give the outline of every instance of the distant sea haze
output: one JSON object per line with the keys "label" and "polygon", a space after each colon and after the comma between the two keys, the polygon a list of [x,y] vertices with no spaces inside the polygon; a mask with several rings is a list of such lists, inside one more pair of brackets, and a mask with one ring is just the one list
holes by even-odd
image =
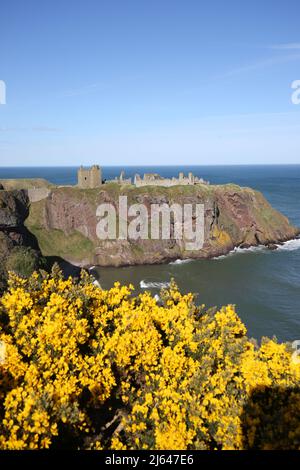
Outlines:
{"label": "distant sea haze", "polygon": [[[191,291],[197,294],[197,301],[209,305],[235,304],[239,314],[247,326],[249,335],[259,339],[263,336],[275,336],[282,341],[300,339],[300,240],[295,240],[287,243],[277,251],[270,251],[263,249],[237,250],[229,255],[220,259],[185,262],[175,262],[165,265],[127,267],[123,268],[96,268],[100,278],[100,283],[104,288],[110,287],[115,280],[134,284],[137,292],[149,289],[157,296],[161,287],[168,285],[172,276],[183,291]],[[177,176],[180,171],[187,173],[191,171],[196,175],[215,184],[235,183],[241,186],[251,187],[262,192],[272,205],[287,216],[295,225],[300,226],[300,165],[292,165],[256,166],[224,166],[120,167],[103,167],[103,178],[111,179],[120,174],[121,170],[125,170],[126,176],[133,177],[135,173],[158,173],[166,177]],[[9,178],[44,178],[57,185],[76,184],[77,178],[77,167],[56,167],[46,168],[28,167],[26,168],[0,168],[0,179]]]}

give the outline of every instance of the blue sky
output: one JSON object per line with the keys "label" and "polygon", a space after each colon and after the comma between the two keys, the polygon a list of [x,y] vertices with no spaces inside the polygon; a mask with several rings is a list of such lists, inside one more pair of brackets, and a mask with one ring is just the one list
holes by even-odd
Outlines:
{"label": "blue sky", "polygon": [[12,0],[2,3],[0,21],[0,80],[4,80],[7,88],[6,105],[0,105],[0,166],[71,165],[98,163],[103,165],[152,164],[234,164],[265,163],[300,163],[300,107],[291,102],[291,83],[300,78],[300,0],[209,1],[191,0],[73,0],[21,1]]}

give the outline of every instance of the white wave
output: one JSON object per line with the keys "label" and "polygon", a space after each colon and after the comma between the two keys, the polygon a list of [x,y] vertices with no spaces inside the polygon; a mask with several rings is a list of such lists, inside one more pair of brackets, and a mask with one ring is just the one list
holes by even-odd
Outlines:
{"label": "white wave", "polygon": [[243,253],[256,252],[263,251],[267,249],[267,247],[263,245],[257,245],[259,246],[254,246],[246,248],[237,247],[231,252],[232,254],[236,253],[245,254]]}
{"label": "white wave", "polygon": [[236,254],[242,254],[258,252],[262,251],[267,250],[267,247],[263,245],[258,245],[260,246],[254,246],[245,248],[237,247],[236,247],[227,254],[226,255],[222,255],[212,258],[214,260],[221,260],[228,257],[232,256]]}
{"label": "white wave", "polygon": [[170,282],[152,282],[143,280],[141,281],[140,282],[140,287],[143,289],[158,289],[167,288],[170,286]]}
{"label": "white wave", "polygon": [[277,245],[277,251],[294,251],[299,249],[300,247],[300,238],[298,239],[293,239],[286,242],[281,245]]}
{"label": "white wave", "polygon": [[100,288],[101,288],[101,286],[99,282],[97,282],[99,281],[95,279],[93,282],[93,286],[94,285]]}
{"label": "white wave", "polygon": [[217,256],[212,258],[212,260],[220,260],[224,259],[228,257],[230,253],[227,255],[223,255]]}
{"label": "white wave", "polygon": [[[217,257],[211,258],[214,260],[220,260],[226,258],[235,254],[243,254],[251,252],[253,252],[268,251],[268,247],[264,245],[260,245],[258,246],[254,246],[247,248],[236,247],[226,255],[222,255]],[[299,249],[300,247],[300,238],[296,238],[283,243],[284,244],[276,244],[277,250],[275,251],[294,251]]]}
{"label": "white wave", "polygon": [[87,269],[90,271],[91,271],[95,269],[96,267],[97,266],[92,266]]}
{"label": "white wave", "polygon": [[176,259],[176,260],[169,263],[171,265],[179,265],[188,263],[192,261],[191,259]]}

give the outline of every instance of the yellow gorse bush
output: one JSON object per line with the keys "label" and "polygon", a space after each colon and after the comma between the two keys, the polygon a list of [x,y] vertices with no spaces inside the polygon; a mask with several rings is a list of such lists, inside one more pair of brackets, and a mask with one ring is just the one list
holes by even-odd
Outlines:
{"label": "yellow gorse bush", "polygon": [[174,284],[167,290],[162,291],[160,304],[147,292],[137,296],[132,295],[133,286],[121,287],[117,282],[111,290],[102,290],[93,284],[89,276],[83,272],[80,280],[64,279],[59,271],[53,270],[52,275],[34,273],[28,280],[10,274],[8,291],[1,298],[0,325],[0,340],[5,346],[5,358],[0,364],[0,449],[78,448],[111,449],[197,449],[300,448],[300,394],[298,388],[300,376],[300,366],[292,362],[288,345],[265,339],[259,349],[246,335],[246,329],[232,306],[209,310],[196,306],[192,294],[182,295]]}

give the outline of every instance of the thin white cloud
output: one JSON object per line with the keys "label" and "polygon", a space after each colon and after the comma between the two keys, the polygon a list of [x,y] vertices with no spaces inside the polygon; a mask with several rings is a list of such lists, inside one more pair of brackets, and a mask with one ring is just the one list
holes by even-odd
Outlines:
{"label": "thin white cloud", "polygon": [[102,90],[107,88],[108,87],[101,83],[95,83],[93,84],[88,85],[75,89],[71,89],[64,92],[63,91],[63,96],[68,97],[74,97],[89,94],[99,90]]}
{"label": "thin white cloud", "polygon": [[277,44],[269,46],[270,49],[279,50],[300,50],[300,42],[296,43],[287,43]]}
{"label": "thin white cloud", "polygon": [[138,81],[145,76],[142,74],[134,74],[136,75],[122,76],[118,77],[105,82],[97,82],[79,87],[80,88],[71,88],[62,92],[61,95],[64,97],[74,97],[78,96],[85,95],[101,91],[106,91],[115,87],[119,87],[125,84]]}
{"label": "thin white cloud", "polygon": [[43,126],[37,126],[30,129],[34,132],[59,132],[63,129],[53,127]]}
{"label": "thin white cloud", "polygon": [[0,127],[0,132],[47,132],[60,132],[62,129],[52,127],[44,126],[37,126],[29,128],[23,127]]}
{"label": "thin white cloud", "polygon": [[267,58],[260,61],[255,62],[236,68],[224,73],[220,78],[225,78],[253,71],[263,69],[274,66],[294,61],[300,60],[300,53],[296,54],[292,54],[284,56]]}

